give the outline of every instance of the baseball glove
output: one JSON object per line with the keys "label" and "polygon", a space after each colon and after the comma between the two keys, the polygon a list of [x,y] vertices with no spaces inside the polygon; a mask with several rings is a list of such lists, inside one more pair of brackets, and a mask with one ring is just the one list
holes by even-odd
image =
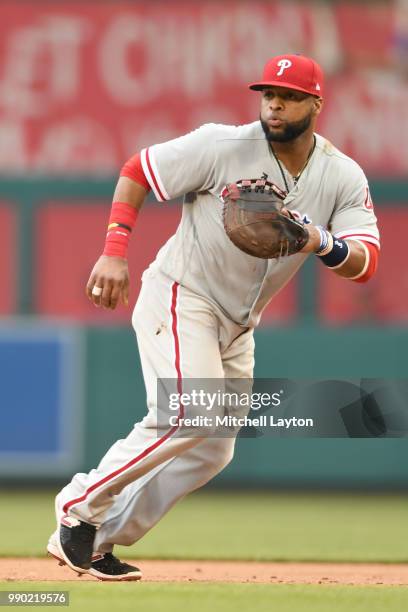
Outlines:
{"label": "baseball glove", "polygon": [[265,180],[252,181],[248,180],[228,185],[222,192],[223,206],[223,220],[225,231],[232,242],[240,249],[248,254],[259,258],[268,259],[277,258],[294,254],[301,250],[308,241],[309,234],[303,223],[299,222],[292,216],[287,216],[281,212],[286,193],[270,182]]}

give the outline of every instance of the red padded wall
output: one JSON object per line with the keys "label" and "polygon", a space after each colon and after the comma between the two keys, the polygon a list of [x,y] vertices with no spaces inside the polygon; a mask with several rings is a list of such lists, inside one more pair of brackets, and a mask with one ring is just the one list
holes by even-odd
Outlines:
{"label": "red padded wall", "polygon": [[321,265],[319,270],[320,290],[319,300],[321,317],[324,322],[332,324],[341,324],[353,322],[360,322],[369,323],[374,320],[386,323],[397,323],[408,322],[408,275],[406,261],[406,228],[408,224],[408,210],[400,207],[390,207],[376,211],[381,235],[381,250],[378,270],[374,278],[365,284],[356,283],[339,278]]}
{"label": "red padded wall", "polygon": [[18,262],[16,232],[16,221],[14,211],[4,203],[0,202],[0,222],[2,241],[1,239],[2,252],[0,258],[0,276],[1,280],[0,301],[0,315],[12,314],[15,310],[17,297],[17,270]]}
{"label": "red padded wall", "polygon": [[[109,211],[109,206],[102,204],[92,204],[85,202],[49,203],[39,208],[36,215],[35,297],[34,301],[36,310],[42,315],[61,316],[92,322],[128,321],[140,287],[140,278],[143,271],[155,257],[158,250],[176,229],[181,213],[181,207],[170,205],[148,205],[142,210],[132,236],[129,254],[129,263],[131,278],[130,309],[121,306],[114,312],[96,308],[89,302],[85,294],[85,287],[94,263],[103,248],[104,238]],[[293,317],[296,309],[295,285],[291,282],[264,312],[263,322],[280,321],[288,321]]]}

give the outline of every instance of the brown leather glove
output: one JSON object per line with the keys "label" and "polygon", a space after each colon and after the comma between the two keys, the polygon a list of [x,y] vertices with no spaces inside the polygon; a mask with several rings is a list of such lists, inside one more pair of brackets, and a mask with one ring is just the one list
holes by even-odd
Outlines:
{"label": "brown leather glove", "polygon": [[261,180],[259,181],[245,181],[229,184],[223,192],[222,197],[224,202],[223,211],[223,220],[225,231],[232,242],[241,250],[250,255],[265,259],[279,258],[297,253],[304,247],[308,240],[308,232],[303,223],[298,221],[291,216],[282,213],[283,201],[287,194],[272,183]]}

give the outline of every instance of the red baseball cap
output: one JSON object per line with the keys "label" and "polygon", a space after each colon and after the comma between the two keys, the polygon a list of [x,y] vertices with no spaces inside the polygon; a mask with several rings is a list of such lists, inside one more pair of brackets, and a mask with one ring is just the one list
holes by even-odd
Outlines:
{"label": "red baseball cap", "polygon": [[272,86],[281,86],[301,91],[319,97],[323,97],[323,92],[324,78],[322,69],[313,59],[300,55],[291,54],[289,55],[282,55],[271,58],[265,65],[261,81],[249,84],[250,89],[259,91]]}

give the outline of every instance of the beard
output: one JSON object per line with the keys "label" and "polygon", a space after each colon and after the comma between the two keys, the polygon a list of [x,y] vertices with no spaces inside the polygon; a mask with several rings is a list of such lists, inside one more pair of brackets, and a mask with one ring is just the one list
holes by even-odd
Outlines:
{"label": "beard", "polygon": [[268,142],[289,142],[295,139],[306,131],[310,126],[312,119],[312,112],[297,122],[286,123],[281,131],[277,132],[271,130],[267,123],[260,117],[260,121],[266,138]]}

